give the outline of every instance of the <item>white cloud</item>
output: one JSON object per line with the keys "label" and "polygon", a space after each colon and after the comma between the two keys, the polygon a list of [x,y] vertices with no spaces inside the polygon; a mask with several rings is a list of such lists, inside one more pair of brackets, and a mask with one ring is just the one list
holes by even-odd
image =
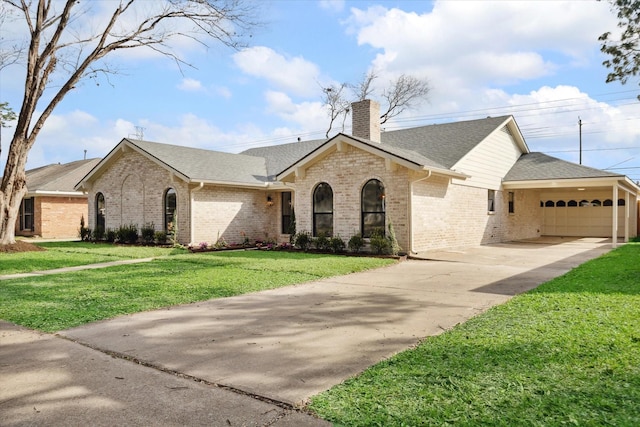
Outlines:
{"label": "white cloud", "polygon": [[245,49],[237,53],[233,57],[235,63],[245,74],[266,79],[271,84],[278,89],[287,91],[300,96],[309,96],[318,92],[319,69],[316,65],[306,60],[301,56],[290,58],[284,56],[267,47],[258,46]]}
{"label": "white cloud", "polygon": [[549,74],[559,68],[559,64],[541,58],[540,51],[555,52],[557,61],[577,63],[592,52],[598,44],[597,37],[603,32],[615,27],[615,19],[608,9],[607,2],[545,2],[543,7],[539,2],[491,2],[489,8],[487,2],[467,1],[438,1],[430,13],[420,14],[377,6],[364,10],[352,8],[350,17],[346,24],[349,30],[356,33],[359,45],[369,45],[381,51],[375,61],[376,68],[382,69],[410,71],[416,69],[429,69],[437,78],[454,77],[470,83],[489,84],[497,74],[499,80],[516,82]]}
{"label": "white cloud", "polygon": [[319,2],[319,6],[323,9],[328,10],[332,12],[340,12],[344,10],[345,4],[345,0],[320,0]]}
{"label": "white cloud", "polygon": [[177,85],[177,88],[181,90],[188,91],[196,92],[201,91],[204,89],[201,82],[199,80],[188,78],[183,78],[181,82]]}

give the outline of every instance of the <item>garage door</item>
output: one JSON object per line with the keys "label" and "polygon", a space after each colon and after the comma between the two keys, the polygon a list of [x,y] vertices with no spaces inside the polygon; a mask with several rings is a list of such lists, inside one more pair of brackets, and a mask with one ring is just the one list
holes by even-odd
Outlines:
{"label": "garage door", "polygon": [[[561,200],[548,199],[541,201],[540,206],[542,213],[543,221],[542,234],[550,236],[595,237],[611,237],[613,206],[613,201],[609,199],[602,200],[598,199],[586,200]],[[624,208],[618,208],[618,223],[622,225],[624,218]],[[624,206],[626,200],[618,199],[618,206]],[[619,226],[619,230],[624,229]]]}

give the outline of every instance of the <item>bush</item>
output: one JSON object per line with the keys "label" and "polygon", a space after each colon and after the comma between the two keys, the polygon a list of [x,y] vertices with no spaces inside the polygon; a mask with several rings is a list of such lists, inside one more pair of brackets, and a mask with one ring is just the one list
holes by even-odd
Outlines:
{"label": "bush", "polygon": [[91,238],[92,232],[90,228],[86,227],[85,226],[85,220],[83,214],[81,217],[80,223],[80,227],[78,233],[78,234],[82,241],[89,241]]}
{"label": "bush", "polygon": [[168,239],[167,233],[164,231],[156,231],[154,234],[154,239],[157,244],[163,245],[167,243]]}
{"label": "bush", "polygon": [[359,253],[363,247],[365,243],[363,238],[362,238],[360,234],[356,234],[351,237],[348,242],[348,247],[350,251],[355,253]]}
{"label": "bush", "polygon": [[112,229],[106,229],[105,234],[105,240],[110,243],[114,243],[116,239],[117,235],[116,231],[115,231]]}
{"label": "bush", "polygon": [[101,241],[105,239],[105,232],[104,228],[100,227],[97,227],[93,232],[92,237],[94,241]]}
{"label": "bush", "polygon": [[131,224],[129,225],[124,225],[119,227],[116,231],[116,240],[120,243],[131,244],[135,244],[138,239],[138,230],[137,225]]}
{"label": "bush", "polygon": [[388,236],[390,253],[395,256],[399,255],[401,248],[397,240],[393,226],[391,222],[392,221],[389,221],[388,228]]}
{"label": "bush", "polygon": [[146,244],[152,244],[154,243],[155,233],[155,229],[153,221],[152,223],[145,224],[141,229],[141,238],[143,243]]}
{"label": "bush", "polygon": [[325,233],[319,233],[317,237],[313,240],[314,245],[317,249],[321,251],[325,251],[329,250],[330,246],[330,240],[327,234]]}
{"label": "bush", "polygon": [[372,252],[376,254],[386,254],[390,252],[390,241],[386,238],[382,229],[375,229],[370,238],[370,244]]}
{"label": "bush", "polygon": [[336,236],[331,238],[329,244],[331,248],[331,250],[335,253],[339,253],[344,251],[346,246],[346,245],[343,239],[338,236]]}
{"label": "bush", "polygon": [[304,231],[306,232],[301,232],[296,234],[295,237],[295,246],[296,246],[300,249],[306,252],[309,248],[311,244],[313,239],[311,235],[311,233]]}

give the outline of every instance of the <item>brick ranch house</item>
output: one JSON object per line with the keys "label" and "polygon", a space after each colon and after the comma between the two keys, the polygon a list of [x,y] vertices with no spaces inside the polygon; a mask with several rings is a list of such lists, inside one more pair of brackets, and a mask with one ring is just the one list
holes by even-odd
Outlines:
{"label": "brick ranch house", "polygon": [[98,164],[100,158],[76,161],[64,164],[52,164],[26,171],[26,182],[28,191],[21,203],[18,220],[15,226],[15,235],[29,237],[36,236],[44,238],[74,238],[78,236],[82,216],[88,221],[88,209],[87,194],[74,188],[76,183]]}
{"label": "brick ranch house", "polygon": [[379,122],[379,104],[366,100],[352,104],[352,135],[340,134],[326,140],[313,140],[251,149],[235,154],[129,139],[124,139],[75,186],[77,190],[87,192],[89,200],[89,227],[117,228],[122,225],[153,223],[156,230],[166,229],[174,218],[177,224],[177,240],[184,244],[215,241],[221,236],[228,242],[241,242],[245,236],[255,240],[270,237],[280,242],[289,240],[289,220],[294,206],[297,231],[324,232],[347,240],[357,232],[366,237],[377,227],[386,229],[392,222],[399,244],[405,252],[418,253],[429,249],[461,247],[539,237],[543,235],[619,237],[625,241],[637,234],[638,200],[639,187],[625,176],[578,165],[529,150],[513,117],[507,116],[381,132]]}

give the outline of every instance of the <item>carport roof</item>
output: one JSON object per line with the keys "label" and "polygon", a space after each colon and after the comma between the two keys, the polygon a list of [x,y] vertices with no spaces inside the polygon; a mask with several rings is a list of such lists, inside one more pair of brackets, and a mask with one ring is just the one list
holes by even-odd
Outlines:
{"label": "carport roof", "polygon": [[617,174],[610,172],[581,165],[562,160],[539,152],[534,152],[521,155],[514,165],[504,178],[503,182],[518,181],[553,180],[566,179],[601,178],[610,177],[624,177],[624,175]]}

